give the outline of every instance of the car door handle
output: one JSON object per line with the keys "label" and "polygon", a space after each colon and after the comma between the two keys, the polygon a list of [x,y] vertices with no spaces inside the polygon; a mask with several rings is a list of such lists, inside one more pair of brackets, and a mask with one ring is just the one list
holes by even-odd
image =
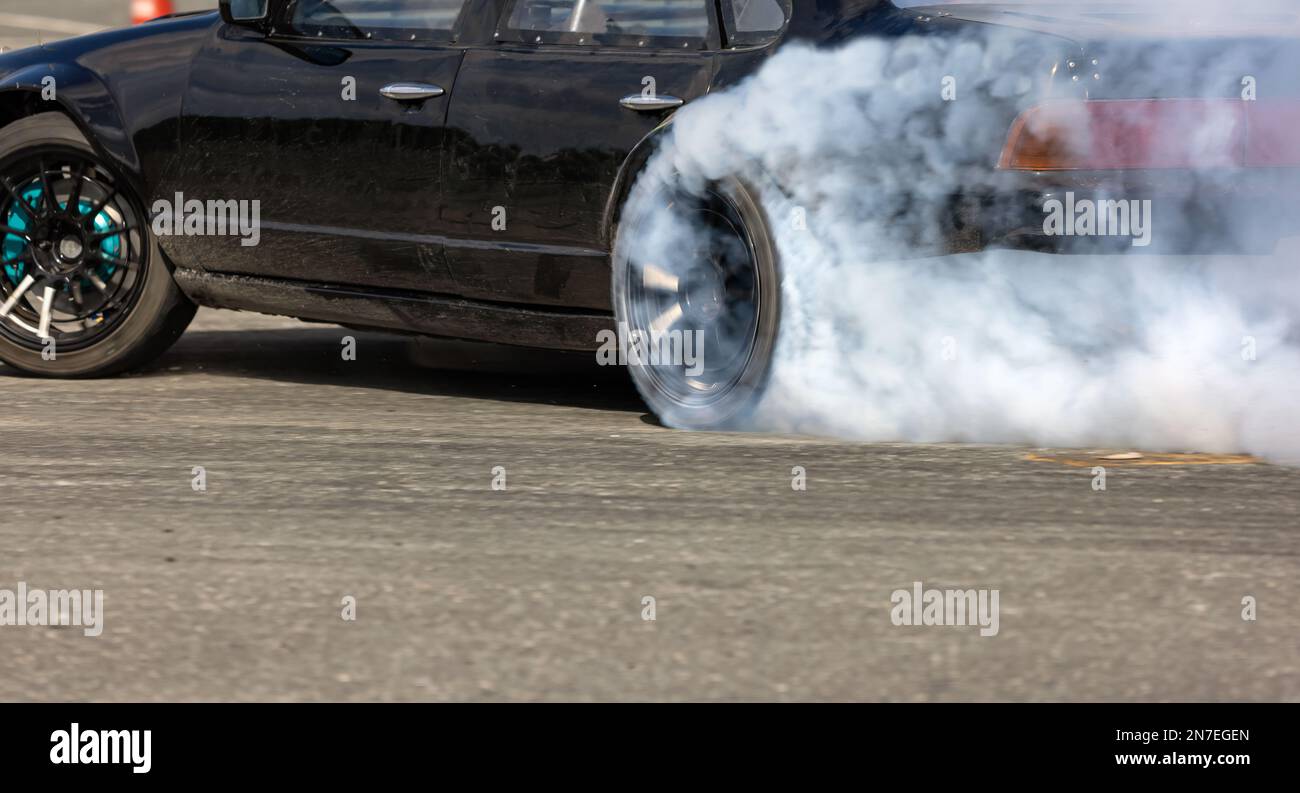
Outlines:
{"label": "car door handle", "polygon": [[641,112],[650,112],[679,107],[684,104],[684,100],[676,97],[664,95],[653,95],[636,94],[627,96],[620,100],[620,104],[625,108]]}
{"label": "car door handle", "polygon": [[421,83],[403,83],[390,84],[382,88],[379,92],[386,98],[401,102],[416,101],[421,101],[441,96],[445,93],[444,89],[436,85]]}

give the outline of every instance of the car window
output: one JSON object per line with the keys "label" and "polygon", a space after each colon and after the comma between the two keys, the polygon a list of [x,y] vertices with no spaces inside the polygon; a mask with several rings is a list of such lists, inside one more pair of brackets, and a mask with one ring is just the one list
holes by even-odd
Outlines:
{"label": "car window", "polygon": [[790,0],[727,0],[725,7],[726,30],[729,42],[742,45],[759,45],[768,43],[779,37],[789,21],[791,7]]}
{"label": "car window", "polygon": [[731,17],[727,30],[733,34],[743,34],[757,38],[775,38],[784,28],[790,17],[790,0],[731,0],[728,4]]}
{"label": "car window", "polygon": [[466,0],[292,0],[288,7],[288,25],[292,32],[302,35],[336,38],[423,38],[451,32]]}
{"label": "car window", "polygon": [[636,46],[679,46],[702,45],[708,36],[710,28],[709,0],[515,0],[506,24],[509,30],[521,34],[520,38],[527,41],[578,44],[606,44]]}

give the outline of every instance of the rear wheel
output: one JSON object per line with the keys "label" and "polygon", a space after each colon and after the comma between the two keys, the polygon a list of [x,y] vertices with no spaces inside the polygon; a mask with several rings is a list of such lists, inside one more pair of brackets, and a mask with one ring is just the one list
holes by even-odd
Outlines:
{"label": "rear wheel", "polygon": [[613,301],[622,339],[642,341],[642,355],[629,355],[629,373],[649,406],[666,424],[689,429],[725,428],[743,417],[756,403],[766,384],[780,321],[779,267],[765,215],[753,189],[732,178],[711,185],[698,195],[666,185],[637,199],[621,220],[613,263]]}
{"label": "rear wheel", "polygon": [[109,375],[145,364],[164,352],[183,332],[197,309],[178,289],[149,229],[148,218],[137,196],[96,154],[73,123],[61,114],[52,113],[26,118],[6,127],[0,142],[0,361],[29,373],[58,377],[89,377]]}

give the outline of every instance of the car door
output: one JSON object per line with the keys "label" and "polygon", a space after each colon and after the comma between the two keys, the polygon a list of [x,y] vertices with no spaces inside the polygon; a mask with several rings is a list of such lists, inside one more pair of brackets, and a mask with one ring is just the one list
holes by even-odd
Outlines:
{"label": "car door", "polygon": [[707,94],[719,40],[714,0],[505,0],[492,44],[467,49],[449,111],[444,164],[444,201],[438,229],[447,237],[446,257],[462,294],[490,300],[609,309],[609,239],[604,227],[605,211],[620,168],[629,153],[679,105]]}
{"label": "car door", "polygon": [[238,237],[177,234],[162,241],[177,259],[200,269],[298,279],[316,282],[448,292],[455,286],[442,261],[440,239],[429,233],[441,199],[440,166],[446,110],[463,51],[454,44],[465,0],[283,0],[271,3],[270,33],[223,23],[195,59],[183,109],[181,137],[184,163],[177,185],[186,201],[257,201],[260,205],[260,236],[255,246]]}

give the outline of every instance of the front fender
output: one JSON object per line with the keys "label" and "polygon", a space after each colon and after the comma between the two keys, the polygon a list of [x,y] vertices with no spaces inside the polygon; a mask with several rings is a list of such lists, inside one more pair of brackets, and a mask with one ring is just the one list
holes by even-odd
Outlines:
{"label": "front fender", "polygon": [[675,117],[675,113],[642,138],[627,156],[620,167],[613,187],[608,198],[603,217],[603,227],[606,239],[612,248],[615,232],[623,206],[643,169],[658,148],[661,141],[668,135]]}
{"label": "front fender", "polygon": [[0,78],[0,103],[8,107],[22,107],[33,113],[57,111],[69,117],[80,129],[100,155],[113,163],[122,174],[136,180],[141,178],[140,160],[108,87],[97,75],[75,64],[36,62],[27,65]]}
{"label": "front fender", "polygon": [[202,42],[220,22],[216,12],[167,19],[135,27],[98,33],[0,55],[0,123],[40,112],[59,111],[73,120],[107,164],[115,168],[146,203],[158,191],[165,192],[168,178],[179,169],[181,116],[193,58]]}

